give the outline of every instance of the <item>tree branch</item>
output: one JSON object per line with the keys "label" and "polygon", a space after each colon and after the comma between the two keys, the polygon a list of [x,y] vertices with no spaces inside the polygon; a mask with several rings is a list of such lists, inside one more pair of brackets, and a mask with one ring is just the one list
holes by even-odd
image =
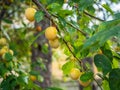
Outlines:
{"label": "tree branch", "polygon": [[84,32],[78,28],[76,27],[72,24],[68,22],[67,23],[68,25],[74,28],[80,32],[85,36],[88,37],[88,34]]}
{"label": "tree branch", "polygon": [[[83,11],[84,14],[92,18],[96,19],[100,21],[106,21],[104,20],[99,18],[92,15],[85,11]],[[77,10],[80,15],[79,11],[78,6],[75,6],[75,7]]]}
{"label": "tree branch", "polygon": [[99,18],[92,15],[85,11],[83,11],[83,13],[92,18],[96,19],[100,21],[106,21],[104,20]]}
{"label": "tree branch", "polygon": [[67,42],[64,38],[62,38],[67,47],[72,54],[79,62],[81,65],[81,62],[72,51],[69,46]]}
{"label": "tree branch", "polygon": [[[76,59],[79,63],[81,67],[83,67],[83,62],[78,58],[76,56],[69,46],[67,42],[62,36],[61,33],[60,35],[63,41],[72,55],[73,55],[74,59],[75,57]],[[60,33],[60,31],[57,25],[53,19],[52,23],[53,22],[57,29],[59,33]],[[83,68],[82,69],[82,71],[84,71]]]}
{"label": "tree branch", "polygon": [[[43,10],[45,13],[48,19],[49,18],[50,19],[52,23],[56,26],[56,28],[60,34],[60,31],[54,20],[53,20],[51,15],[49,13],[38,0],[32,0],[38,7],[38,8]],[[82,67],[82,61],[81,63],[80,58],[79,60],[70,48],[64,38],[61,36],[62,39],[65,44],[71,53],[79,62]]]}

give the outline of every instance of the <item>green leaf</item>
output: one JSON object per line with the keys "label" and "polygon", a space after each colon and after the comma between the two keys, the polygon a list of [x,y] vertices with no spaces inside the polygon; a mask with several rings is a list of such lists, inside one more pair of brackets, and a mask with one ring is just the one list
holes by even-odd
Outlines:
{"label": "green leaf", "polygon": [[0,76],[4,77],[4,76],[8,71],[5,66],[4,63],[0,63]]}
{"label": "green leaf", "polygon": [[14,66],[13,62],[8,62],[7,65],[7,69],[11,71],[13,71],[11,70],[15,67]]}
{"label": "green leaf", "polygon": [[64,2],[64,0],[47,0],[49,6],[51,3],[59,3],[62,7],[62,5]]}
{"label": "green leaf", "polygon": [[104,90],[110,90],[109,83],[107,80],[103,80],[102,85]]}
{"label": "green leaf", "polygon": [[112,14],[113,14],[113,12],[110,7],[106,4],[103,4],[102,7],[106,9],[106,10]]}
{"label": "green leaf", "polygon": [[62,66],[63,73],[67,75],[68,74],[69,74],[71,70],[74,66],[74,62],[70,61],[69,61]]}
{"label": "green leaf", "polygon": [[120,13],[117,13],[113,15],[113,18],[116,19],[120,19]]}
{"label": "green leaf", "polygon": [[26,45],[30,47],[34,42],[36,39],[37,41],[37,38],[45,33],[45,30],[42,31],[38,34],[37,35],[32,37],[32,39],[29,39],[28,42],[29,45]]}
{"label": "green leaf", "polygon": [[58,13],[58,15],[64,18],[65,17],[73,14],[73,11],[71,10],[59,10]]}
{"label": "green leaf", "polygon": [[49,5],[48,4],[47,9],[48,9],[54,13],[56,12],[60,12],[58,11],[62,9],[62,8],[60,4],[56,3],[53,3]]}
{"label": "green leaf", "polygon": [[80,80],[84,82],[86,82],[91,79],[93,79],[93,74],[94,76],[93,72],[89,71],[87,72],[85,72],[85,73],[81,75]]}
{"label": "green leaf", "polygon": [[[8,81],[9,80],[3,80],[1,83],[0,88],[4,89],[2,90],[8,90],[6,89],[10,90],[11,88],[10,89],[10,85]],[[8,79],[8,78],[7,77],[7,79]]]}
{"label": "green leaf", "polygon": [[[88,7],[87,8],[87,12],[92,15],[94,16],[95,12],[96,9],[95,9],[93,5],[92,5]],[[90,19],[91,19],[91,18],[90,17]]]}
{"label": "green leaf", "polygon": [[94,3],[94,0],[86,0],[88,1],[84,0],[80,0],[79,3],[79,9],[82,10],[83,10],[90,6]]}
{"label": "green leaf", "polygon": [[113,55],[116,60],[120,61],[120,54],[115,52],[114,51]]}
{"label": "green leaf", "polygon": [[112,51],[110,50],[106,50],[102,52],[104,53],[103,54],[108,57],[111,62],[112,62],[113,58]]}
{"label": "green leaf", "polygon": [[113,57],[113,55],[111,49],[110,51],[110,47],[108,43],[105,43],[104,46],[101,47],[100,49],[101,49],[103,54],[106,56],[107,56],[107,57],[112,63]]}
{"label": "green leaf", "polygon": [[5,53],[5,57],[4,55],[5,60],[10,61],[14,58],[13,57],[10,53]]}
{"label": "green leaf", "polygon": [[31,75],[39,75],[39,72],[34,70],[33,70],[29,72]]}
{"label": "green leaf", "polygon": [[42,48],[42,52],[44,53],[48,53],[48,46],[47,45],[43,45]]}
{"label": "green leaf", "polygon": [[99,25],[98,30],[98,31],[103,30],[108,30],[117,25],[120,23],[120,19],[115,19],[113,20],[104,22]]}
{"label": "green leaf", "polygon": [[44,80],[43,76],[39,75],[38,74],[38,79],[36,79],[40,82],[43,82]]}
{"label": "green leaf", "polygon": [[64,49],[64,53],[67,55],[70,55],[70,52],[66,46]]}
{"label": "green leaf", "polygon": [[[115,59],[114,58],[112,64],[113,68],[118,68],[119,66],[119,61],[118,61]],[[120,60],[120,59],[119,58],[119,60]]]}
{"label": "green leaf", "polygon": [[80,1],[78,0],[70,0],[73,2],[78,3]]}
{"label": "green leaf", "polygon": [[42,4],[47,4],[47,0],[38,0],[41,1]]}
{"label": "green leaf", "polygon": [[114,69],[110,72],[109,77],[109,82],[110,90],[120,90],[120,68],[115,68],[117,69]]}
{"label": "green leaf", "polygon": [[12,20],[5,18],[2,20],[8,24],[12,24],[13,23]]}
{"label": "green leaf", "polygon": [[81,50],[82,51],[86,49],[95,48],[97,48],[93,50],[95,50],[100,47],[109,39],[114,36],[120,37],[120,28],[119,30],[120,26],[119,25],[115,25],[117,26],[111,27],[111,28],[107,30],[103,30],[98,32],[92,36],[92,37],[87,40],[86,41],[83,46]]}
{"label": "green leaf", "polygon": [[75,32],[76,30],[72,28],[67,28],[66,30],[69,34],[71,37],[72,39],[72,36]]}
{"label": "green leaf", "polygon": [[36,22],[41,22],[39,21],[43,20],[44,16],[44,13],[40,10],[35,13],[35,18]]}
{"label": "green leaf", "polygon": [[17,82],[21,84],[28,84],[28,76],[24,75],[20,75],[17,79]]}
{"label": "green leaf", "polygon": [[94,56],[94,62],[96,66],[100,71],[101,69],[104,75],[105,75],[112,70],[111,62],[110,61],[105,55],[98,54]]}
{"label": "green leaf", "polygon": [[17,84],[16,80],[16,76],[14,75],[9,75],[5,80],[4,78],[0,86],[2,89],[3,90],[14,90],[14,89]]}
{"label": "green leaf", "polygon": [[80,58],[83,58],[87,56],[89,54],[89,50],[84,50],[83,52],[79,53],[79,51],[77,49],[76,47],[76,52],[77,50],[80,55],[79,59]]}
{"label": "green leaf", "polygon": [[7,31],[2,29],[1,29],[3,34],[4,34],[7,39],[10,40],[10,36],[9,36]]}
{"label": "green leaf", "polygon": [[56,87],[48,87],[48,88],[44,90],[63,90],[63,89]]}
{"label": "green leaf", "polygon": [[66,26],[66,22],[64,18],[60,17],[57,19],[59,19],[61,26],[61,28],[64,28]]}
{"label": "green leaf", "polygon": [[[35,84],[32,84],[32,88],[34,88],[36,90],[42,90],[44,89],[39,86],[40,85]],[[31,89],[31,88],[30,87],[30,89]]]}

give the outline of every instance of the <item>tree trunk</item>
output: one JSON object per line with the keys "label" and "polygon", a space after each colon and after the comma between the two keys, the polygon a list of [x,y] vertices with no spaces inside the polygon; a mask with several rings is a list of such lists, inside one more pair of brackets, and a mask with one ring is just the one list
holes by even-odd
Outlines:
{"label": "tree trunk", "polygon": [[[35,66],[34,65],[33,70],[38,71],[41,76],[43,76],[44,80],[43,82],[36,81],[35,83],[39,85],[41,88],[45,88],[50,86],[51,84],[51,55],[52,57],[51,49],[49,45],[48,40],[44,37],[46,36],[42,34],[41,37],[40,35],[38,39],[37,37],[37,39],[34,43],[38,44],[37,45],[37,47],[35,47],[33,43],[32,48],[32,58],[31,56],[32,60],[33,63],[37,61],[38,58],[41,58],[43,62],[46,67],[46,69],[44,70],[40,67],[39,66]],[[39,23],[35,23],[35,26],[38,25],[42,27],[42,30],[45,30],[49,25],[50,27],[50,21],[47,19],[45,19]],[[44,44],[45,45],[46,43],[48,46],[48,52],[46,53],[42,52],[42,48]],[[37,33],[35,33],[35,36],[39,34]],[[41,33],[40,31],[39,33]]]}

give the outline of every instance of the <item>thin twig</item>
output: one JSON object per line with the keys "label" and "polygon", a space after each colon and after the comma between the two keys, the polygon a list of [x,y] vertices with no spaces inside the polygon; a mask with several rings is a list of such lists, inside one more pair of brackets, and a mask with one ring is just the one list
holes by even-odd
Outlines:
{"label": "thin twig", "polygon": [[81,62],[76,56],[70,48],[67,42],[64,38],[62,38],[67,47],[74,57],[79,61],[80,61],[80,64]]}
{"label": "thin twig", "polygon": [[78,28],[76,27],[72,24],[68,22],[66,22],[68,25],[74,28],[80,32],[85,36],[88,37],[88,34],[84,32]]}
{"label": "thin twig", "polygon": [[96,19],[100,21],[106,21],[104,20],[99,18],[92,15],[85,11],[83,11],[83,13],[92,18]]}
{"label": "thin twig", "polygon": [[[85,11],[83,11],[84,14],[90,17],[103,22],[104,21],[106,20],[104,20],[92,15]],[[75,6],[76,10],[77,8],[78,14],[80,14],[79,11],[79,10],[78,6]]]}

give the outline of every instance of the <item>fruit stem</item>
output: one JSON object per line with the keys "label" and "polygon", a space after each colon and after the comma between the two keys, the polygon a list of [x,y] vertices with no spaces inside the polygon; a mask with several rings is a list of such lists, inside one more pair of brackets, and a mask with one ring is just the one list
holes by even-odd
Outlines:
{"label": "fruit stem", "polygon": [[30,7],[32,7],[32,1],[30,0]]}

